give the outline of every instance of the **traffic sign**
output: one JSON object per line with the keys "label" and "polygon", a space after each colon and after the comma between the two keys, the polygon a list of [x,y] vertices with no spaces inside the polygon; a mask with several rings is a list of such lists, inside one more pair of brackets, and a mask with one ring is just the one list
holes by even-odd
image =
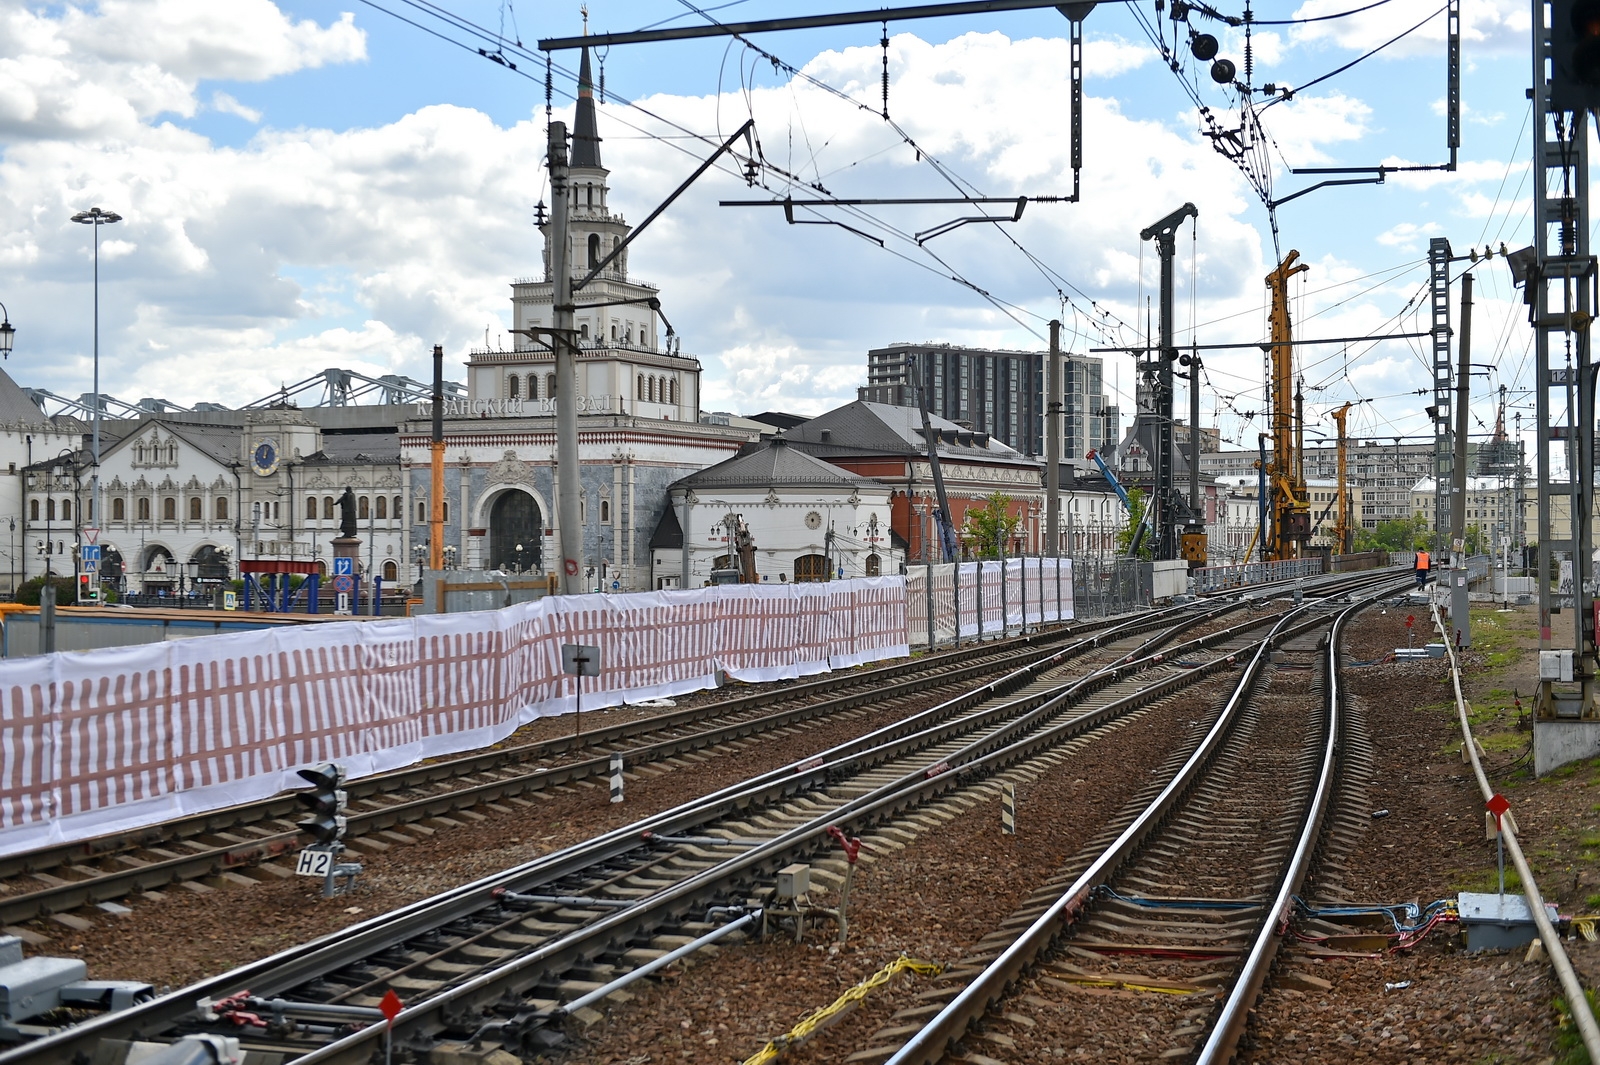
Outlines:
{"label": "traffic sign", "polygon": [[92,545],[96,545],[99,529],[96,527],[84,527],[82,530],[82,538],[85,544]]}
{"label": "traffic sign", "polygon": [[1509,811],[1511,803],[1502,795],[1497,793],[1484,803],[1486,808],[1494,815],[1498,829],[1504,814]]}
{"label": "traffic sign", "polygon": [[1405,624],[1408,629],[1413,627],[1415,620],[1414,615],[1408,615],[1405,620]]}
{"label": "traffic sign", "polygon": [[[332,580],[333,590],[336,594],[350,594],[354,592],[354,577],[346,573],[337,573]],[[336,563],[341,560],[335,559]]]}
{"label": "traffic sign", "polygon": [[87,566],[97,566],[101,558],[101,547],[91,541],[80,545],[80,556],[83,563]]}
{"label": "traffic sign", "polygon": [[336,577],[341,576],[353,576],[355,559],[350,557],[335,557],[333,560],[333,573]]}

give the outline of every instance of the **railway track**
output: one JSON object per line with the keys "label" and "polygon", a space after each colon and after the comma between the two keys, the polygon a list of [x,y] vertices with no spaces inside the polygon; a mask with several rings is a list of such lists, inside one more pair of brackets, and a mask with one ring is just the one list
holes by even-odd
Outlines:
{"label": "railway track", "polygon": [[[1053,1046],[1076,1042],[1078,1054],[1114,1055],[1136,1046],[1143,1058],[1212,1063],[1228,1062],[1237,1047],[1325,828],[1345,737],[1338,660],[1339,635],[1348,620],[1383,593],[1343,607],[1302,607],[1276,622],[1273,637],[1260,643],[1228,696],[1208,719],[1203,738],[1174,753],[1161,777],[1054,879],[1038,888],[1023,907],[941,977],[942,986],[871,1039],[851,1060],[913,1065],[950,1060],[954,1049],[1001,1049],[1014,1060],[1039,1060]],[[1112,999],[1084,995],[1085,988],[1132,991]]]}
{"label": "railway track", "polygon": [[[586,990],[603,992],[613,977],[711,930],[710,915],[735,918],[724,930],[755,919],[748,900],[767,891],[778,868],[824,850],[836,825],[856,831],[890,823],[930,801],[980,784],[992,773],[1029,758],[1057,757],[1060,746],[1210,675],[1232,670],[1277,615],[1258,616],[1171,646],[1201,615],[1190,613],[1148,638],[1138,625],[1077,641],[1039,661],[850,743],[595,839],[136,1007],[46,1037],[0,1057],[3,1062],[56,1060],[95,1053],[102,1040],[170,1039],[190,1031],[241,1031],[248,1046],[308,1062],[368,1060],[381,1030],[369,1027],[384,990],[397,989],[409,1004],[394,1026],[407,1051],[420,1053],[440,1040],[474,1038],[533,1052],[559,1039],[559,1022]],[[1092,654],[1100,659],[1086,676],[1062,677],[1063,662]]]}
{"label": "railway track", "polygon": [[[527,801],[522,797],[609,774],[612,755],[620,753],[633,769],[707,747],[732,745],[771,731],[934,704],[980,677],[1005,674],[1054,657],[1058,643],[1082,641],[1098,630],[1134,626],[1140,631],[1162,624],[1159,614],[1068,626],[1047,632],[747,695],[526,744],[511,745],[353,780],[345,786],[351,805],[347,838],[360,850],[385,848],[385,833],[490,803]],[[289,861],[304,841],[295,823],[305,810],[291,793],[121,833],[0,857],[0,926],[208,877],[291,875]]]}

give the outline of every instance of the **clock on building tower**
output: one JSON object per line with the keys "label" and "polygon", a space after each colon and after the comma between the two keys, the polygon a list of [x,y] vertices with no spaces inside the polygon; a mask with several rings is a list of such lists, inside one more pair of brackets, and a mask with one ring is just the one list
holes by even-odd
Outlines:
{"label": "clock on building tower", "polygon": [[275,441],[269,439],[258,442],[252,454],[251,467],[257,475],[266,476],[275,472],[279,464],[279,457],[277,445]]}

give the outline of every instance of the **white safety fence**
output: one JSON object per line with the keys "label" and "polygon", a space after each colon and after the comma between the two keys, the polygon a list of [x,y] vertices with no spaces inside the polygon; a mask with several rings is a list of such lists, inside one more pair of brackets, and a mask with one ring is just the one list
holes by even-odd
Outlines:
{"label": "white safety fence", "polygon": [[884,577],[779,586],[724,586],[672,592],[552,597],[499,610],[342,624],[285,627],[123,648],[0,661],[0,854],[73,840],[257,799],[303,784],[294,769],[332,759],[358,777],[501,741],[524,722],[574,709],[575,679],[561,672],[561,644],[591,644],[601,648],[602,673],[582,682],[585,709],[711,688],[719,670],[746,682],[786,679],[908,654],[905,579]]}
{"label": "white safety fence", "polygon": [[1022,627],[1074,618],[1072,562],[1064,558],[1012,558],[1003,560],[912,566],[907,569],[907,612],[910,645],[920,647],[954,645],[959,624],[960,639],[988,639],[1019,631]]}

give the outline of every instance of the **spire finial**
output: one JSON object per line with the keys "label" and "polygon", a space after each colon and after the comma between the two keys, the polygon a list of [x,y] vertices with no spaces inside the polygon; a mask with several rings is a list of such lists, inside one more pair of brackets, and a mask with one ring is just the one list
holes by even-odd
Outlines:
{"label": "spire finial", "polygon": [[583,22],[583,35],[588,36],[588,19],[589,13],[586,4],[580,6],[580,11]]}

